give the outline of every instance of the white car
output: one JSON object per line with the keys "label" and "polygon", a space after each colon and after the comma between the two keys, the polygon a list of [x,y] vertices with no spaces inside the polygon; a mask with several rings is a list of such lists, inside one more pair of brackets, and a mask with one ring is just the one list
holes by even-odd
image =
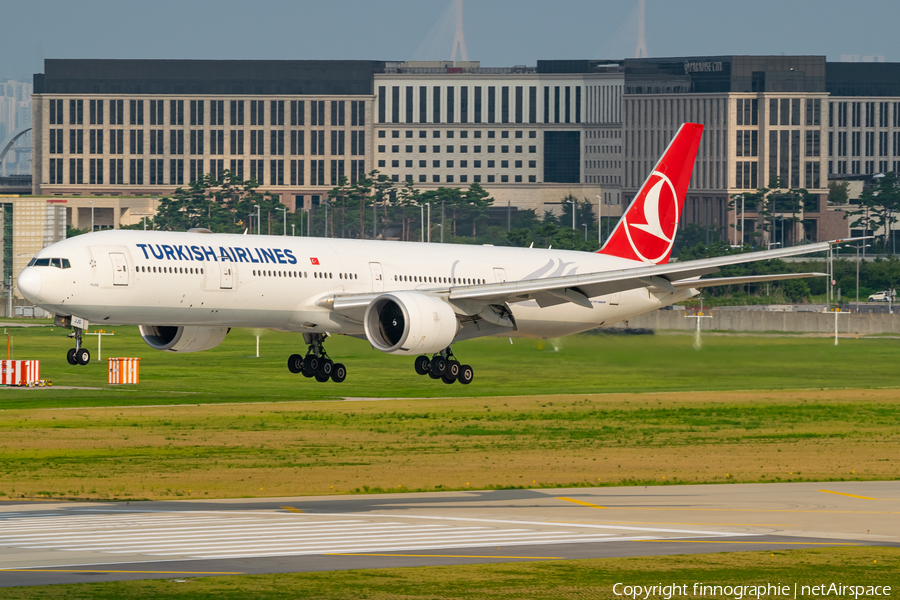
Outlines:
{"label": "white car", "polygon": [[882,291],[871,295],[868,298],[868,302],[888,302],[892,300],[891,293],[890,291]]}

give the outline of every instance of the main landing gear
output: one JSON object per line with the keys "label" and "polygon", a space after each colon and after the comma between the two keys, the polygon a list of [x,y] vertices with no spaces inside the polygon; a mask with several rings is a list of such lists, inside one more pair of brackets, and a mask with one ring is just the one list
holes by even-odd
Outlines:
{"label": "main landing gear", "polygon": [[67,362],[71,365],[87,365],[90,361],[90,351],[82,346],[82,336],[83,330],[79,328],[74,328],[76,347],[72,348],[67,351]]}
{"label": "main landing gear", "polygon": [[288,368],[291,373],[301,374],[308,378],[314,377],[318,382],[325,382],[330,379],[339,384],[346,379],[346,367],[341,363],[335,363],[328,357],[323,345],[326,334],[313,334],[304,334],[304,340],[309,346],[305,357],[298,354],[292,354],[288,360]]}
{"label": "main landing gear", "polygon": [[415,370],[418,375],[427,375],[433,379],[439,379],[448,385],[458,381],[462,384],[467,385],[471,383],[474,377],[474,372],[472,366],[460,364],[454,357],[449,347],[429,359],[426,355],[418,356],[415,360]]}

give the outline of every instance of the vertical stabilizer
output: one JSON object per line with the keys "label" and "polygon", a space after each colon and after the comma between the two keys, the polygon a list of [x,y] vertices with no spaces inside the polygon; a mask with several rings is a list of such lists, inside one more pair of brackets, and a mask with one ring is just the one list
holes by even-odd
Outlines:
{"label": "vertical stabilizer", "polygon": [[675,136],[625,212],[604,246],[598,253],[654,264],[663,264],[668,262],[674,242],[704,125],[685,122],[679,129]]}

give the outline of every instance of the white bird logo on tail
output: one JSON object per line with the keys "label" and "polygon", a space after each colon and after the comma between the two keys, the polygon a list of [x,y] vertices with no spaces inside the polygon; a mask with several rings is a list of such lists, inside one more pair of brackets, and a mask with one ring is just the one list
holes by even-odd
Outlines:
{"label": "white bird logo on tail", "polygon": [[633,224],[630,226],[641,230],[653,236],[668,242],[672,241],[664,232],[661,227],[659,206],[661,190],[666,181],[660,178],[646,194],[643,206],[644,216],[647,224]]}

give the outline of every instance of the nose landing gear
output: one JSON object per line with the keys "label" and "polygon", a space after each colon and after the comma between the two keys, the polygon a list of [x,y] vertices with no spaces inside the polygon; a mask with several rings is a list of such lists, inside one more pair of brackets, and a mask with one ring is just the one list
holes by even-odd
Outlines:
{"label": "nose landing gear", "polygon": [[301,374],[308,378],[314,377],[318,382],[325,382],[330,379],[337,383],[343,382],[346,378],[347,373],[346,368],[342,363],[335,363],[328,357],[323,345],[326,334],[304,334],[304,340],[309,346],[305,357],[298,354],[292,354],[288,359],[288,368],[291,373]]}
{"label": "nose landing gear", "polygon": [[473,368],[469,365],[460,364],[453,355],[452,351],[449,347],[434,355],[430,360],[427,356],[420,356],[415,359],[415,372],[420,375],[427,375],[433,379],[439,379],[448,385],[458,381],[462,384],[467,385],[471,383],[474,377]]}
{"label": "nose landing gear", "polygon": [[90,351],[86,348],[82,347],[82,338],[83,330],[80,328],[74,328],[75,335],[76,347],[72,348],[67,351],[67,362],[71,365],[87,365],[90,361]]}

